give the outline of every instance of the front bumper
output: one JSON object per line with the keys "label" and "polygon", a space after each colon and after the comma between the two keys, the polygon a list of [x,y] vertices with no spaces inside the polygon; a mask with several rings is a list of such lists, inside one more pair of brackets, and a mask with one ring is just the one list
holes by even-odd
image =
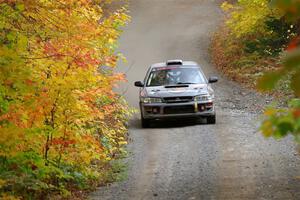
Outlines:
{"label": "front bumper", "polygon": [[145,104],[140,102],[140,107],[141,113],[144,119],[155,119],[176,118],[182,118],[199,117],[203,117],[215,115],[215,110],[214,106],[213,101],[198,102],[190,101],[192,102],[180,103],[159,103]]}

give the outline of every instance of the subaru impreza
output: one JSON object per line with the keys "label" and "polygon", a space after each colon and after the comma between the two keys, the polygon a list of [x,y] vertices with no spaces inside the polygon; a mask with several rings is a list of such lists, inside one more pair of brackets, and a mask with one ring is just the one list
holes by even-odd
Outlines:
{"label": "subaru impreza", "polygon": [[173,60],[169,60],[165,62],[153,64],[147,71],[144,81],[137,81],[133,84],[140,89],[139,94],[141,119],[141,123],[144,128],[149,127],[150,121],[174,118],[185,118],[189,117],[196,118],[205,118],[208,124],[216,124],[216,114],[214,102],[214,91],[211,86],[211,83],[217,82],[218,78],[213,76],[207,79],[198,63],[191,61]]}

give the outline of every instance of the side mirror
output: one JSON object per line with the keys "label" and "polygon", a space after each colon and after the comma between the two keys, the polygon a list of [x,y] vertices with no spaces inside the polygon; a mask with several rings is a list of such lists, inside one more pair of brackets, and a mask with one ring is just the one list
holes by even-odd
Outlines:
{"label": "side mirror", "polygon": [[144,85],[141,81],[137,81],[133,83],[135,84],[134,85],[137,87],[143,87]]}
{"label": "side mirror", "polygon": [[218,77],[214,76],[211,77],[210,76],[208,82],[210,83],[214,83],[218,81]]}

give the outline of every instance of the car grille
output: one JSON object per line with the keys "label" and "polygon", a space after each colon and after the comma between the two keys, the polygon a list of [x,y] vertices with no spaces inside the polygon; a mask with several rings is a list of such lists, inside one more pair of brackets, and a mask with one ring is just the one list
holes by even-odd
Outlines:
{"label": "car grille", "polygon": [[194,106],[192,105],[185,105],[183,106],[169,106],[164,108],[164,114],[179,114],[190,113],[194,113],[195,109],[194,111]]}
{"label": "car grille", "polygon": [[183,96],[181,97],[167,97],[163,98],[164,102],[167,103],[180,103],[193,101],[193,97],[191,96]]}

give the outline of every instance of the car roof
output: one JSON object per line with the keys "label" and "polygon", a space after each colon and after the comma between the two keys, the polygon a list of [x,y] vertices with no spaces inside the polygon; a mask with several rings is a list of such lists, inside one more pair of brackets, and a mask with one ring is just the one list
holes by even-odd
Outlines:
{"label": "car roof", "polygon": [[[192,61],[188,61],[174,60],[174,62],[180,62],[183,64],[172,64],[172,66],[177,66],[181,67],[179,66],[185,67],[189,66],[194,67],[199,67],[199,66],[196,62]],[[164,62],[163,62],[152,64],[150,68],[152,69],[154,68],[158,68],[170,66],[171,65],[166,64],[169,62],[173,62],[169,60],[170,61]]]}

